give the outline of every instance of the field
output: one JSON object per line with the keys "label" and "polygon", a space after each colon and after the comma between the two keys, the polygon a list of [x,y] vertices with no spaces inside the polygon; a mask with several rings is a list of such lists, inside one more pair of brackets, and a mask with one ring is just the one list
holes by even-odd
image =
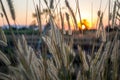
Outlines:
{"label": "field", "polygon": [[[48,21],[50,29],[46,33],[42,33],[41,25],[41,19],[39,13],[38,7],[35,8],[37,15],[36,17],[38,21],[39,31],[36,31],[34,35],[38,34],[39,40],[38,44],[39,47],[37,48],[33,46],[30,46],[26,40],[27,38],[26,34],[31,36],[34,42],[35,35],[34,37],[33,34],[34,32],[30,30],[26,30],[25,33],[22,30],[20,31],[13,30],[10,26],[9,19],[8,20],[3,4],[2,9],[5,16],[6,14],[6,19],[8,22],[9,28],[9,32],[8,30],[4,31],[0,28],[0,80],[120,80],[120,33],[119,28],[115,29],[112,31],[108,33],[103,29],[104,30],[99,30],[99,29],[94,32],[92,32],[95,36],[96,37],[92,39],[92,46],[91,46],[89,54],[87,52],[81,45],[76,44],[75,49],[73,48],[75,42],[83,43],[86,40],[88,44],[91,41],[87,41],[89,38],[80,41],[80,40],[75,41],[74,38],[78,39],[76,35],[79,33],[80,35],[85,36],[82,31],[77,33],[69,29],[68,32],[67,37],[67,41],[64,34],[64,29],[62,32],[58,27],[58,25],[56,25],[55,20],[53,16],[54,12],[51,8],[53,7],[48,5],[45,0],[44,0],[48,8],[49,21]],[[73,19],[76,30],[78,25],[77,25],[75,16],[67,0],[65,0],[66,5]],[[12,16],[14,21],[15,21],[14,12],[15,11],[12,11]],[[11,5],[10,1],[12,0],[8,0],[11,11],[13,9],[13,5],[11,10]],[[9,43],[11,37],[13,49],[10,45]],[[98,43],[98,39],[100,43],[96,50],[96,45],[94,44]],[[2,4],[2,0],[0,0],[1,6]],[[63,20],[61,14],[61,21]],[[10,36],[10,38],[8,38],[8,33]],[[79,11],[79,7],[76,7],[78,10]],[[102,23],[100,22],[99,26]],[[68,23],[69,25],[69,21],[68,19]],[[87,32],[84,34],[88,34]],[[52,2],[51,5],[53,5]]]}

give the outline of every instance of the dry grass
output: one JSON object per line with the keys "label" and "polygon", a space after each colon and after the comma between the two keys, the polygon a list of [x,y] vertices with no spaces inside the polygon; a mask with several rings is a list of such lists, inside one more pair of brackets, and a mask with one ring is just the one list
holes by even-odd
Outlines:
{"label": "dry grass", "polygon": [[[16,66],[12,66],[10,61],[2,51],[0,51],[0,60],[7,66],[9,71],[8,74],[2,73],[0,71],[0,79],[5,80],[119,80],[120,72],[119,73],[120,68],[120,64],[119,60],[120,55],[119,54],[120,42],[117,37],[119,32],[117,30],[114,39],[114,40],[107,41],[103,41],[100,46],[97,52],[95,52],[92,54],[88,54],[80,47],[82,46],[78,46],[78,53],[75,53],[75,52],[72,47],[73,45],[71,40],[69,45],[68,43],[64,41],[63,36],[56,25],[55,21],[54,20],[52,12],[50,12],[49,15],[50,16],[49,21],[51,29],[49,32],[49,35],[43,35],[39,36],[41,37],[48,48],[51,55],[48,59],[47,55],[48,57],[47,53],[42,51],[38,53],[35,51],[30,46],[29,47],[23,34],[18,40],[14,47],[15,47],[15,51],[17,55],[16,57],[18,61],[18,65]],[[3,31],[1,30],[0,29],[1,36],[0,45],[5,46],[3,45],[7,46],[7,40]],[[68,8],[69,8],[72,15],[76,25],[76,20],[72,10],[69,5],[68,1],[66,0],[66,4]],[[41,26],[40,17],[41,16],[37,16],[39,26]],[[75,63],[76,56],[78,57],[79,61],[80,62]],[[45,4],[48,5],[46,0],[43,0],[47,3]],[[51,6],[49,7],[52,7],[52,3]],[[38,9],[35,10],[38,11]],[[105,35],[107,34],[102,34]]]}

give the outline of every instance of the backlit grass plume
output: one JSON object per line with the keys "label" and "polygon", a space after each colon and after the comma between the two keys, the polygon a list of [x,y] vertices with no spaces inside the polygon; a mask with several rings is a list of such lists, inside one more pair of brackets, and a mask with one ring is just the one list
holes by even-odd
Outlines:
{"label": "backlit grass plume", "polygon": [[16,15],[15,17],[15,12],[13,4],[13,1],[11,0],[7,0],[7,1],[11,15],[12,18],[15,22]]}
{"label": "backlit grass plume", "polygon": [[75,17],[74,13],[67,0],[65,0],[65,3],[71,14],[73,18],[76,30],[78,28],[77,21]]}

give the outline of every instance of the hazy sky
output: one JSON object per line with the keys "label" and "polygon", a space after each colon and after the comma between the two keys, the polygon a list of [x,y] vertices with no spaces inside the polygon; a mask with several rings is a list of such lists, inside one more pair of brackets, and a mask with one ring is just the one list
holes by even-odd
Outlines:
{"label": "hazy sky", "polygon": [[[27,24],[29,24],[33,21],[32,14],[34,12],[35,12],[33,4],[33,0],[17,0],[13,0],[14,5],[16,14],[16,20],[18,24],[22,24],[25,25],[26,23],[26,2],[28,1],[28,13],[27,20]],[[93,8],[93,19],[95,20],[97,17],[97,12],[100,6],[100,1],[102,2],[101,5],[101,10],[104,11],[107,3],[108,3],[108,0],[79,0],[80,7],[81,13],[82,20],[83,19],[88,19],[89,21],[91,20],[91,16],[92,10]],[[6,0],[1,0],[3,1],[7,12],[9,16],[9,20],[10,20],[12,24],[13,22],[13,20],[12,22],[11,17],[9,13],[8,7],[6,3]],[[74,12],[75,10],[75,0],[68,0],[70,4],[73,9]],[[0,25],[4,24],[2,23],[6,24],[5,18],[3,23],[3,21],[1,17],[0,18]],[[107,7],[105,13],[106,13],[104,19],[106,22],[107,18],[107,11],[108,13]],[[65,6],[64,4],[64,0],[61,0],[61,5],[64,6]],[[36,5],[37,4],[39,4],[38,2],[40,1],[38,0],[34,0]],[[45,7],[44,2],[44,0],[41,0],[41,1],[43,5],[41,6]],[[1,10],[0,8],[0,12],[1,14]],[[55,0],[57,1],[59,0]],[[112,1],[114,0],[110,0]],[[112,5],[113,7],[113,4]]]}

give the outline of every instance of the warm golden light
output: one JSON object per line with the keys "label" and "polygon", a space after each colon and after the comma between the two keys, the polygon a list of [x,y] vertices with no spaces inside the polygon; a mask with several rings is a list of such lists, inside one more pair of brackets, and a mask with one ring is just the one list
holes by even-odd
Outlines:
{"label": "warm golden light", "polygon": [[86,30],[91,29],[90,25],[91,27],[90,22],[87,21],[89,20],[83,19],[81,24],[79,20],[78,25],[78,26],[80,30]]}
{"label": "warm golden light", "polygon": [[80,18],[78,12],[76,14],[76,18],[79,29],[82,29],[82,26],[80,26],[84,24],[85,25],[85,29],[94,29],[95,27],[96,20],[95,16],[91,17],[91,14],[89,12],[85,11],[83,11],[82,13],[81,11],[81,16],[82,22],[81,20],[82,24],[80,24]]}
{"label": "warm golden light", "polygon": [[85,25],[82,25],[82,30],[84,30],[86,28]]}

